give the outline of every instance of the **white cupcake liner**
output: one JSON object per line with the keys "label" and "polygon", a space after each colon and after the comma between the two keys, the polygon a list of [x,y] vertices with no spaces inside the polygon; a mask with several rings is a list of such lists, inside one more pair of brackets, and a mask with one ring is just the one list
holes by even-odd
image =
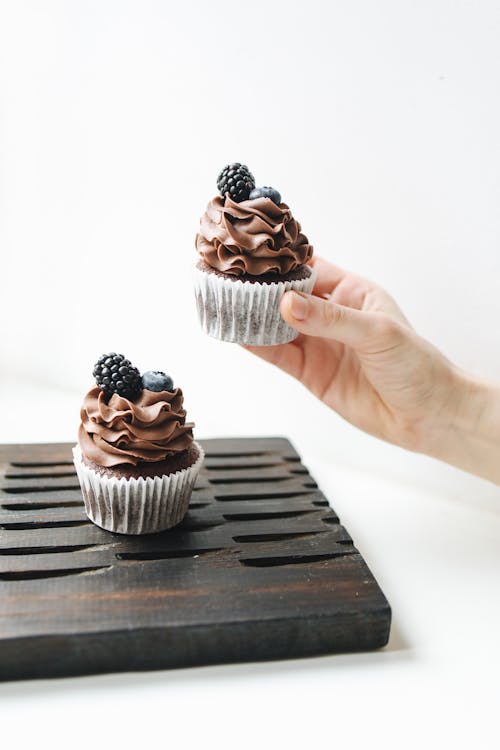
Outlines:
{"label": "white cupcake liner", "polygon": [[139,535],[158,532],[173,527],[181,521],[187,512],[192,491],[204,458],[204,451],[198,443],[192,443],[200,452],[196,462],[189,467],[168,475],[140,478],[113,478],[101,475],[84,464],[79,444],[73,448],[74,463],[82,491],[87,515],[92,522],[102,528],[115,533]]}
{"label": "white cupcake liner", "polygon": [[308,293],[312,291],[317,273],[308,267],[310,274],[304,279],[266,283],[232,280],[214,273],[204,271],[196,267],[194,273],[194,282],[197,307],[201,326],[208,335],[227,342],[265,346],[287,343],[297,337],[298,332],[287,324],[280,315],[279,306],[281,299],[285,292],[292,290]]}

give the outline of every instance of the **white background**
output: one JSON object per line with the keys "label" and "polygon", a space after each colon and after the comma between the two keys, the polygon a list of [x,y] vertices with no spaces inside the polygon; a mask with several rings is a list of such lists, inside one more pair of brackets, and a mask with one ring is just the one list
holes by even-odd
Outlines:
{"label": "white background", "polygon": [[[91,383],[92,364],[103,351],[122,350],[142,369],[166,369],[184,389],[187,406],[200,435],[247,433],[289,433],[306,448],[318,433],[322,450],[343,463],[398,472],[413,478],[443,473],[430,462],[375,443],[343,424],[295,384],[240,350],[203,337],[196,322],[190,276],[199,217],[215,191],[216,173],[229,160],[248,162],[259,182],[277,185],[320,254],[379,281],[393,293],[418,330],[460,364],[486,376],[500,377],[498,345],[500,247],[500,11],[496,3],[434,2],[425,3],[217,2],[45,2],[1,3],[0,238],[2,261],[0,361],[2,373],[18,382],[28,379],[53,385],[72,397],[73,413],[60,414],[46,402],[32,414],[45,417],[42,435],[73,439],[81,396]],[[28,439],[34,426],[17,421],[9,428],[13,439]],[[444,470],[449,487],[458,481]]]}
{"label": "white background", "polygon": [[[261,717],[288,738],[381,739],[400,747],[429,736],[459,742],[482,731],[482,747],[495,747],[491,700],[498,696],[493,668],[499,661],[500,491],[492,485],[362,435],[332,414],[297,384],[238,348],[203,337],[196,320],[190,278],[198,220],[214,191],[217,173],[229,160],[247,162],[259,182],[279,188],[319,254],[381,282],[395,296],[416,328],[462,367],[499,379],[500,261],[500,8],[496,2],[318,2],[212,2],[0,0],[0,441],[74,440],[81,398],[92,382],[92,364],[103,351],[123,351],[142,369],[165,369],[184,390],[186,405],[200,437],[236,434],[283,434],[289,436],[320,479],[392,601],[396,622],[391,648],[382,654],[267,667],[222,668],[149,676],[0,687],[0,703],[15,714],[42,701],[37,720],[48,729],[56,710],[85,705],[80,719],[105,727],[107,710],[115,717],[137,697],[142,715],[156,717],[155,732],[167,700],[200,743],[209,713],[227,721],[228,706],[244,727],[233,741],[242,743],[249,722],[254,733]],[[272,712],[271,699],[284,690],[294,718],[285,718],[284,705]],[[297,708],[304,700],[308,711],[301,726]]]}

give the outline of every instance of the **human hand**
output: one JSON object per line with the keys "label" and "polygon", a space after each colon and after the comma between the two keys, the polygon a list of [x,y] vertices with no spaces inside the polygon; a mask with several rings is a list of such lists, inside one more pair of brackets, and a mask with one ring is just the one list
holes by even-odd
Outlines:
{"label": "human hand", "polygon": [[289,343],[272,347],[246,347],[251,351],[298,379],[322,401],[354,425],[376,436],[408,449],[433,454],[435,446],[454,422],[463,396],[459,371],[432,345],[416,334],[393,299],[384,290],[373,283],[316,257],[313,262],[318,277],[312,295],[290,292],[283,296],[280,311],[285,321],[300,332],[300,337]]}

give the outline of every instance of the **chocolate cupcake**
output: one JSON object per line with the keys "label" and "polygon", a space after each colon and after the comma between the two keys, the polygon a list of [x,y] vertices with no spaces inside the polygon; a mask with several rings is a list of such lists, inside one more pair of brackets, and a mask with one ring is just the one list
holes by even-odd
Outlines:
{"label": "chocolate cupcake", "polygon": [[246,166],[236,163],[227,166],[220,174],[217,182],[221,195],[210,201],[200,223],[200,230],[196,237],[196,248],[200,257],[195,269],[195,293],[200,322],[206,333],[224,341],[256,345],[272,345],[291,341],[299,334],[284,322],[279,312],[280,301],[285,291],[294,290],[310,293],[316,276],[308,264],[314,250],[277,190],[269,187],[256,188],[253,177]]}
{"label": "chocolate cupcake", "polygon": [[192,490],[203,460],[203,449],[193,438],[193,423],[187,423],[181,388],[174,388],[171,378],[160,372],[147,372],[142,376],[122,355],[111,353],[100,358],[94,369],[97,385],[86,394],[82,406],[78,442],[73,451],[75,465],[82,490],[87,516],[97,525],[112,532],[128,534],[154,533],[174,526],[180,522],[187,511]]}

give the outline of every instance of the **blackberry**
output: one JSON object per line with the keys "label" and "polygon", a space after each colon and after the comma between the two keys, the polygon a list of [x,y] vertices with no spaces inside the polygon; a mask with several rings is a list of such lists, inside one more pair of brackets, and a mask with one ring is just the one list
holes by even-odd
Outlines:
{"label": "blackberry", "polygon": [[108,354],[104,354],[99,358],[94,367],[93,374],[97,384],[106,395],[110,396],[115,393],[125,398],[132,399],[137,396],[142,389],[142,383],[140,374],[138,369],[131,364],[123,355],[113,352]]}
{"label": "blackberry", "polygon": [[226,165],[217,178],[217,186],[222,197],[225,198],[228,192],[232,200],[238,203],[248,199],[250,193],[255,187],[255,181],[247,166],[240,163],[234,163]]}

